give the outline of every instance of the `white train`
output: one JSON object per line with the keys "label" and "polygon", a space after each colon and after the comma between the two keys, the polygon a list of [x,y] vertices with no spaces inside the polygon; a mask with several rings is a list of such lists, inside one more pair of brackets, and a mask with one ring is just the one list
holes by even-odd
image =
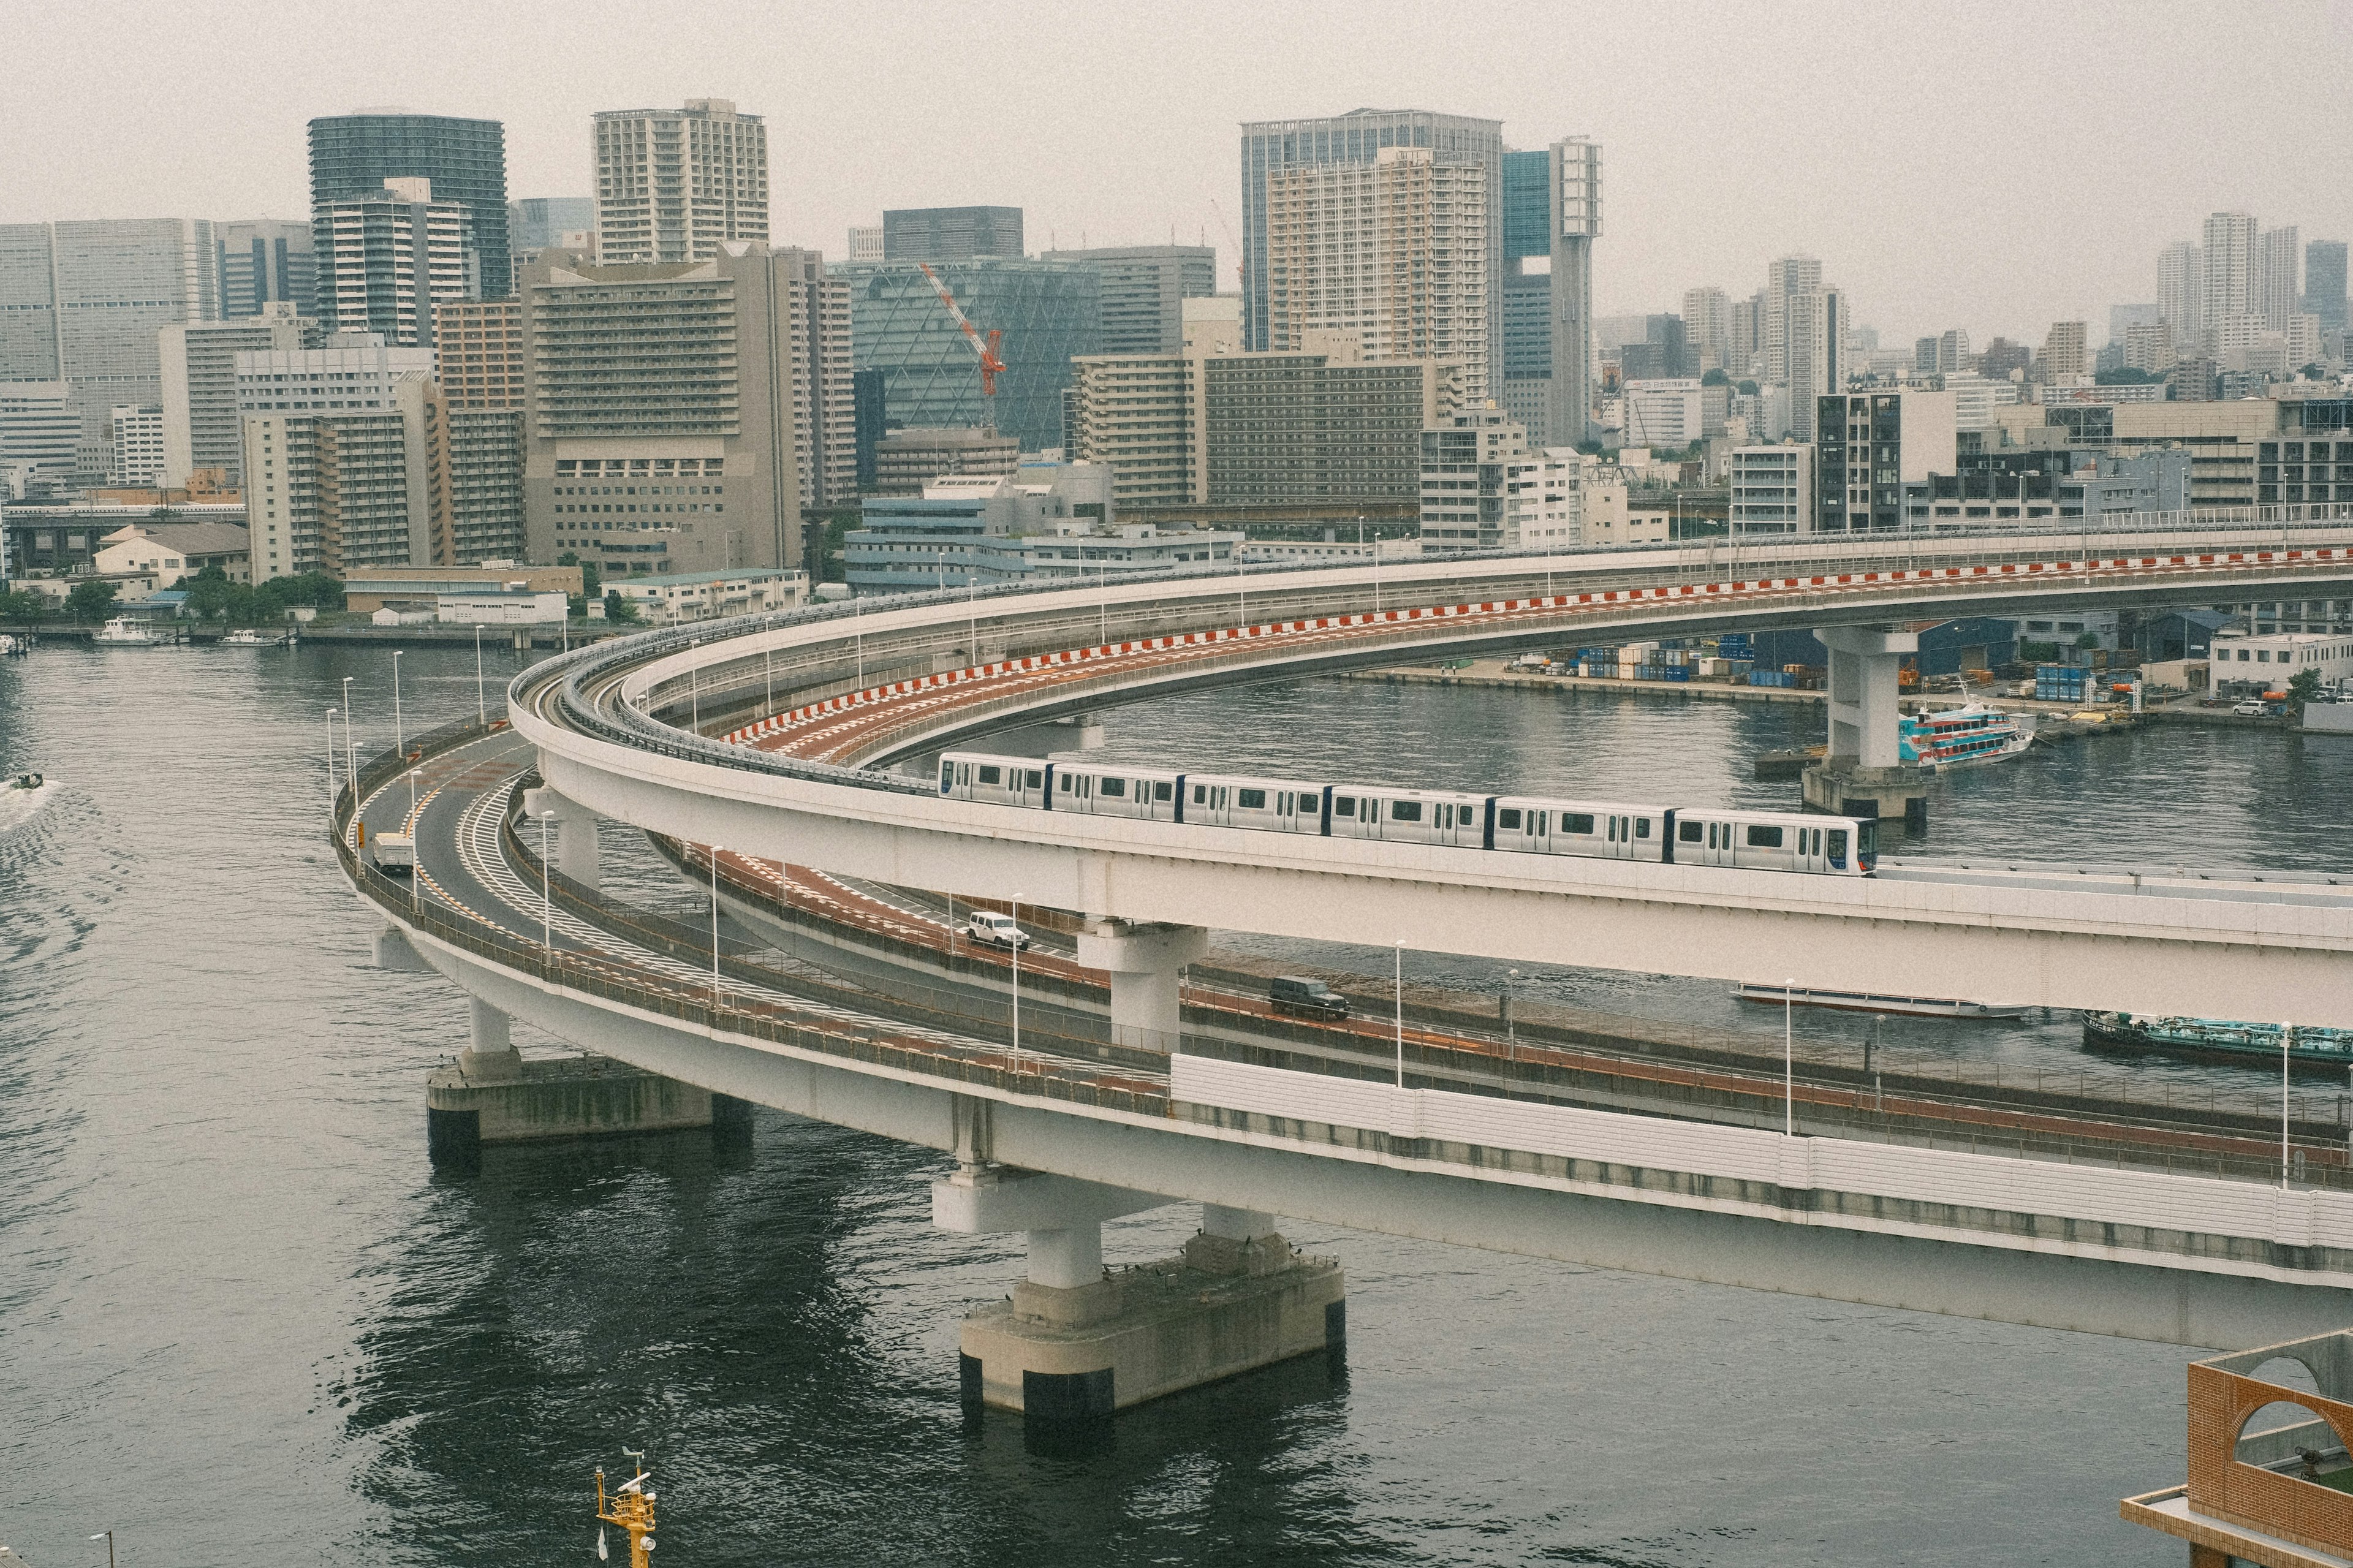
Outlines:
{"label": "white train", "polygon": [[1477,849],[1847,876],[1872,875],[1877,861],[1875,821],[1801,814],[1485,795],[1378,785],[1169,771],[1137,765],[1050,762],[954,751],[941,757],[938,787],[944,797],[1003,805],[1256,830],[1451,846]]}

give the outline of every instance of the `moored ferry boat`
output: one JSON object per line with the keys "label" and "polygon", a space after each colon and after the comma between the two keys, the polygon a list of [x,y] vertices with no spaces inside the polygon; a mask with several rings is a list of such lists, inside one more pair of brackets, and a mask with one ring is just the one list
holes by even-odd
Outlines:
{"label": "moored ferry boat", "polygon": [[2032,734],[2020,724],[2015,715],[1974,703],[1957,709],[1904,716],[1899,721],[1900,761],[1935,769],[2011,758],[2030,749]]}
{"label": "moored ferry boat", "polygon": [[[2283,1047],[2282,1025],[2173,1016],[2145,1016],[2116,1011],[2089,1011],[2084,1015],[2084,1040],[2089,1047],[2152,1052],[2217,1060],[2237,1060],[2273,1068],[2279,1063]],[[2289,1026],[2285,1052],[2291,1063],[2301,1066],[2353,1067],[2353,1031],[2318,1026]]]}
{"label": "moored ferry boat", "polygon": [[114,646],[139,647],[158,647],[159,640],[152,629],[145,623],[128,616],[118,616],[107,621],[92,637],[94,643]]}

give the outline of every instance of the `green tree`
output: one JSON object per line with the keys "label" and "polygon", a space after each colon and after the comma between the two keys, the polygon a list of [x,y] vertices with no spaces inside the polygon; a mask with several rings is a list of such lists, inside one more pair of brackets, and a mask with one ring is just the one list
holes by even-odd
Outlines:
{"label": "green tree", "polygon": [[26,622],[45,618],[49,612],[50,602],[47,595],[32,589],[0,590],[0,620]]}
{"label": "green tree", "polygon": [[221,566],[214,564],[206,567],[185,583],[187,609],[200,620],[224,619],[230,604],[232,585]]}
{"label": "green tree", "polygon": [[76,584],[67,597],[66,607],[70,618],[79,621],[102,619],[111,607],[119,587],[115,583],[96,579],[87,579]]}
{"label": "green tree", "polygon": [[615,590],[607,592],[604,599],[606,617],[609,623],[619,625],[639,625],[642,618],[634,601]]}
{"label": "green tree", "polygon": [[1736,390],[1743,395],[1757,395],[1758,392],[1758,384],[1753,380],[1744,379],[1738,383]]}
{"label": "green tree", "polygon": [[2300,712],[2303,708],[2319,698],[2322,681],[2317,669],[2306,668],[2298,671],[2287,683],[2285,688],[2290,704]]}
{"label": "green tree", "polygon": [[1712,368],[1704,373],[1701,378],[1703,386],[1719,386],[1731,384],[1730,377],[1722,368]]}
{"label": "green tree", "polygon": [[2077,638],[2073,646],[2078,649],[2090,650],[2099,648],[2100,639],[2096,633],[2085,632]]}

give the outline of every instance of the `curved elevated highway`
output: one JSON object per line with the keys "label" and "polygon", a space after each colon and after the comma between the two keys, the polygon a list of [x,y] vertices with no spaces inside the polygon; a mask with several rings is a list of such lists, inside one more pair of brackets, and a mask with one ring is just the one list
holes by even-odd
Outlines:
{"label": "curved elevated highway", "polygon": [[[1079,957],[1110,972],[1114,1021],[1124,974],[1158,984],[1155,963],[1195,923],[1591,963],[1625,923],[1651,921],[1640,966],[1655,970],[1662,930],[1708,943],[1779,930],[1788,973],[1839,985],[1900,964],[1916,990],[1999,988],[2021,999],[2154,1007],[2147,992],[2341,1020],[2348,890],[2327,878],[2201,876],[2192,869],[1912,866],[1863,881],[1593,862],[1497,870],[1493,854],[1008,811],[940,799],[926,784],[866,766],[1041,712],[1091,710],[1155,690],[1410,658],[1439,647],[1546,646],[1641,626],[1845,624],[2062,603],[2323,596],[2348,591],[2348,527],[2235,551],[2138,545],[2062,552],[2051,541],[1928,542],[1899,566],[1835,545],[1797,571],[1798,549],[1711,577],[1704,551],[1567,563],[1476,561],[1384,574],[1371,610],[1367,574],[1315,573],[929,601],[640,637],[537,667],[511,693],[515,733],[546,776],[568,854],[592,812],[746,856],[903,885],[1010,892],[1097,916]],[[2353,1194],[2330,1169],[2292,1184],[1933,1150],[1531,1100],[1431,1073],[1299,1070],[1176,1048],[1161,1070],[990,1055],[987,1041],[802,1008],[788,994],[700,984],[615,952],[611,939],[560,927],[543,942],[514,913],[481,921],[374,873],[354,854],[347,795],[336,836],[345,869],[404,945],[490,1007],[638,1066],[749,1100],[952,1152],[966,1169],[1035,1173],[997,1210],[952,1182],[934,1191],[943,1224],[1031,1232],[1032,1282],[1077,1285],[1100,1218],[1176,1200],[1261,1220],[1267,1213],[1743,1286],[2205,1345],[2254,1343],[2341,1321],[2353,1304]],[[428,805],[419,828],[480,844],[485,819]],[[406,760],[372,765],[356,794],[374,812]]]}

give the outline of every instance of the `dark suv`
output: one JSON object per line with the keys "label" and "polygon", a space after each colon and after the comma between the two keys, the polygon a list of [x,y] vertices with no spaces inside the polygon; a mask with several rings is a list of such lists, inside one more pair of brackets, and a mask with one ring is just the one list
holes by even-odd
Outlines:
{"label": "dark suv", "polygon": [[1303,1016],[1328,1019],[1345,1018],[1349,1013],[1349,1005],[1346,999],[1321,980],[1294,976],[1278,976],[1270,982],[1270,1001],[1274,1011]]}

